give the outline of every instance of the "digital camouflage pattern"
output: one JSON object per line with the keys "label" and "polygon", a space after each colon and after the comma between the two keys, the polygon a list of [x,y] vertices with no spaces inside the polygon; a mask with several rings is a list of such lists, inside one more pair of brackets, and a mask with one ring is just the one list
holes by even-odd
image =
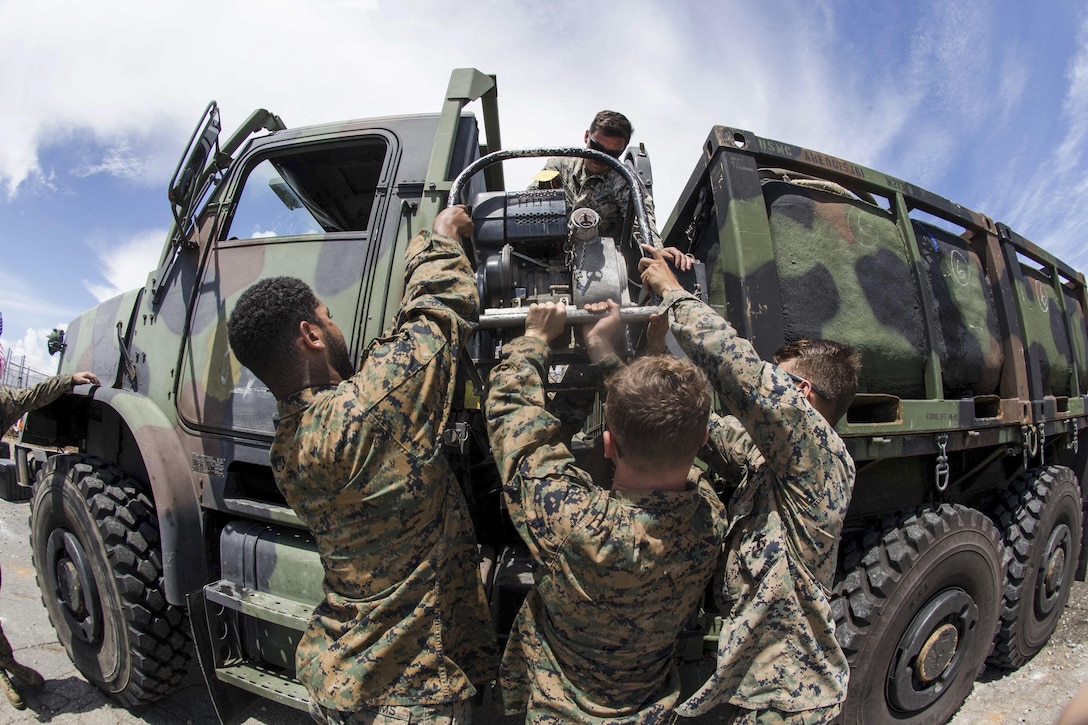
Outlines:
{"label": "digital camouflage pattern", "polygon": [[280,419],[270,457],[276,481],[292,508],[314,534],[325,570],[325,600],[317,606],[296,653],[297,675],[318,704],[337,711],[352,711],[364,705],[441,705],[468,698],[495,673],[494,636],[478,570],[474,535],[463,494],[452,474],[439,439],[450,411],[458,357],[479,311],[475,280],[459,242],[423,231],[409,243],[404,304],[390,332],[371,343],[357,374],[339,385],[302,390],[279,402]]}
{"label": "digital camouflage pattern", "polygon": [[709,375],[724,408],[736,418],[718,419],[712,429],[714,446],[722,457],[747,468],[747,475],[728,502],[724,561],[716,582],[716,596],[723,616],[715,673],[677,711],[686,716],[705,713],[721,702],[749,709],[773,708],[790,712],[829,707],[829,720],[845,697],[849,671],[844,654],[836,640],[829,598],[837,557],[838,541],[854,483],[855,467],[843,441],[821,414],[811,407],[788,376],[758,356],[752,346],[707,305],[688,293],[673,291],[664,296],[663,308],[671,311],[670,329],[686,354]]}
{"label": "digital camouflage pattern", "polygon": [[721,504],[708,484],[693,474],[687,490],[677,492],[605,490],[594,484],[589,474],[578,467],[562,437],[560,421],[547,411],[543,381],[548,371],[548,346],[541,341],[522,336],[503,348],[509,357],[492,370],[486,408],[489,439],[500,470],[509,515],[535,561],[534,585],[517,615],[499,672],[506,713],[527,711],[526,723],[655,723],[667,720],[679,698],[680,682],[674,654],[684,623],[693,613],[717,564],[724,527]]}
{"label": "digital camouflage pattern", "polygon": [[[534,181],[530,184],[529,189],[563,188],[569,210],[588,206],[600,215],[598,230],[601,236],[620,240],[625,218],[630,207],[630,191],[623,177],[609,168],[600,174],[593,174],[588,171],[582,158],[561,157],[548,159],[543,170],[554,170],[558,175],[548,182]],[[640,184],[640,190],[643,195],[653,243],[656,247],[661,247],[661,238],[657,228],[653,199],[649,189]],[[637,218],[634,224],[635,238],[640,238]]]}
{"label": "digital camouflage pattern", "polygon": [[443,706],[383,706],[372,708],[367,707],[348,713],[323,708],[311,702],[309,711],[313,720],[322,725],[402,725],[406,723],[418,723],[422,725],[467,725],[471,723],[473,704],[470,700],[463,700]]}
{"label": "digital camouflage pattern", "polygon": [[68,374],[51,377],[32,387],[23,389],[8,387],[0,387],[0,435],[7,432],[10,427],[26,412],[45,406],[72,390],[73,384],[73,376]]}

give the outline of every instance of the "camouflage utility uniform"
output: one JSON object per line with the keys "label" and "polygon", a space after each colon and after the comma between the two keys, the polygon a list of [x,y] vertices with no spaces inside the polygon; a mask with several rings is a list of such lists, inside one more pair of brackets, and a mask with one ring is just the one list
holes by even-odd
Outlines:
{"label": "camouflage utility uniform", "polygon": [[[21,389],[5,387],[0,387],[0,436],[6,434],[9,429],[24,413],[45,406],[73,389],[73,375],[59,375],[47,379],[31,388]],[[21,709],[25,708],[25,703],[11,681],[8,674],[14,675],[32,687],[39,688],[44,686],[44,680],[38,672],[15,661],[12,649],[0,625],[0,688],[15,707]]]}
{"label": "camouflage utility uniform", "polygon": [[746,465],[749,472],[727,505],[728,529],[718,598],[723,618],[715,674],[677,710],[686,717],[709,712],[715,705],[729,703],[744,710],[736,714],[737,722],[771,722],[783,714],[792,723],[827,723],[838,711],[846,695],[849,667],[835,636],[828,595],[836,565],[838,541],[853,485],[856,470],[844,443],[827,420],[806,401],[794,382],[775,366],[760,359],[753,347],[711,308],[684,291],[668,292],[661,307],[673,311],[671,329],[686,354],[710,375],[724,407],[736,417],[713,419],[710,438],[718,453],[735,466]]}
{"label": "camouflage utility uniform", "polygon": [[[556,178],[546,182],[534,181],[530,184],[529,189],[548,188],[563,188],[569,210],[587,206],[597,212],[600,217],[598,230],[600,235],[620,240],[624,221],[630,206],[630,193],[626,180],[616,171],[609,169],[600,174],[589,173],[583,158],[560,157],[548,159],[543,170],[557,172]],[[644,197],[653,245],[659,248],[662,244],[656,223],[653,199],[649,189],[639,183],[639,189]],[[637,231],[639,227],[635,219],[636,243],[641,241]]]}
{"label": "camouflage utility uniform", "polygon": [[297,675],[327,719],[336,712],[355,713],[355,720],[382,722],[381,715],[398,716],[413,707],[457,709],[476,692],[474,685],[492,680],[495,670],[494,634],[481,584],[473,528],[465,500],[441,449],[440,434],[450,410],[458,356],[470,333],[469,321],[479,314],[475,279],[458,241],[424,231],[409,243],[404,304],[391,331],[371,344],[358,373],[335,386],[311,387],[278,401],[279,422],[270,455],[275,478],[290,505],[315,535],[325,572],[325,600],[316,608],[296,653]]}
{"label": "camouflage utility uniform", "polygon": [[721,504],[708,484],[693,475],[684,491],[603,490],[577,465],[561,437],[559,421],[545,410],[545,394],[542,384],[548,365],[549,346],[536,338],[522,337],[503,348],[510,356],[492,371],[487,406],[489,438],[501,472],[509,514],[535,561],[535,585],[517,615],[499,672],[507,714],[527,710],[527,723],[667,723],[678,700],[680,684],[674,654],[683,625],[697,605],[718,562],[724,528]]}

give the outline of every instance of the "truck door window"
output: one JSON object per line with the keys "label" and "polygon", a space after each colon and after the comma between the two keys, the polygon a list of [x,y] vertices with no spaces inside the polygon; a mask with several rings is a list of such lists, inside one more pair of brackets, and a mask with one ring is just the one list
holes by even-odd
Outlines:
{"label": "truck door window", "polygon": [[348,146],[320,147],[265,159],[250,171],[240,196],[227,235],[227,239],[237,239],[364,231],[368,228],[376,191],[386,153],[386,144],[380,140],[371,140],[365,143]]}

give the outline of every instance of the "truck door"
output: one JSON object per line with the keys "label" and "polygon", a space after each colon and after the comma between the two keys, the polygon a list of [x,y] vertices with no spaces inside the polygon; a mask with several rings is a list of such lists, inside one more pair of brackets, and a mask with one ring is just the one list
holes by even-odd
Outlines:
{"label": "truck door", "polygon": [[383,215],[395,143],[393,137],[378,131],[329,142],[291,143],[251,153],[238,177],[228,181],[221,207],[224,216],[202,265],[200,284],[190,318],[188,340],[180,372],[177,404],[180,417],[195,428],[272,435],[276,400],[263,384],[230,354],[226,323],[239,294],[260,279],[282,275],[301,278],[326,303],[348,338],[349,349],[357,351],[360,296],[375,256],[371,241],[379,238],[379,222]]}

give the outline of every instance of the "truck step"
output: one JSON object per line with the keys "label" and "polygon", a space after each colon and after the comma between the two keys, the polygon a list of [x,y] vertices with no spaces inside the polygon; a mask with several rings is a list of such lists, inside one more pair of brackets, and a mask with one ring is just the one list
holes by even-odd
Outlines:
{"label": "truck step", "polygon": [[222,681],[263,697],[302,711],[308,711],[309,695],[301,684],[278,671],[250,663],[248,664],[217,668],[215,672],[218,679]]}
{"label": "truck step", "polygon": [[208,601],[232,609],[252,618],[280,625],[301,632],[306,631],[313,608],[312,603],[304,603],[251,589],[226,580],[221,580],[206,586],[204,591]]}

